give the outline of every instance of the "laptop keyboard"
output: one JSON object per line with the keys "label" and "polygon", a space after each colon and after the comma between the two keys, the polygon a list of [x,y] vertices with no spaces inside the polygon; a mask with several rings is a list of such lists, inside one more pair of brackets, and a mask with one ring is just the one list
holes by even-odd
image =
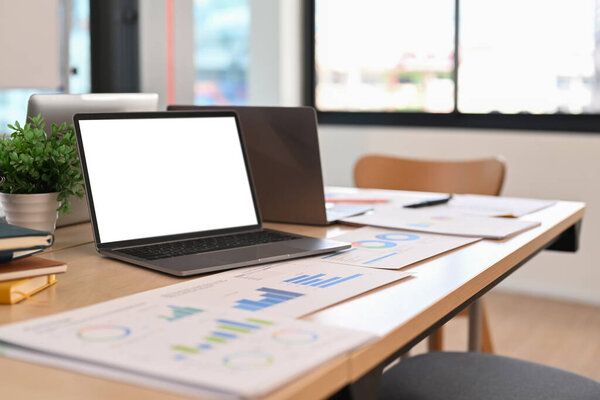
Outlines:
{"label": "laptop keyboard", "polygon": [[189,240],[128,248],[118,250],[119,252],[144,259],[152,260],[208,252],[269,243],[284,241],[299,238],[299,236],[272,231],[265,230],[256,232]]}

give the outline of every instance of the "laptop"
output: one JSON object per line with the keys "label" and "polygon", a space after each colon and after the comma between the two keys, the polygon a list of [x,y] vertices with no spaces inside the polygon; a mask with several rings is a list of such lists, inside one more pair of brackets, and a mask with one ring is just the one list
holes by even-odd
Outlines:
{"label": "laptop", "polygon": [[183,276],[326,253],[349,248],[349,244],[263,229],[261,218],[237,115],[233,111],[221,112],[182,112],[75,114],[74,121],[96,247],[100,254],[177,276]]}
{"label": "laptop", "polygon": [[170,105],[167,110],[173,111],[190,110],[205,111],[232,110],[238,113],[256,187],[260,210],[265,221],[319,225],[326,225],[341,219],[360,214],[372,209],[372,206],[363,204],[326,204],[322,177],[316,111],[311,107],[265,107],[243,106],[200,106]]}
{"label": "laptop", "polygon": [[[92,94],[35,94],[29,97],[27,112],[27,117],[33,117],[40,114],[44,117],[46,134],[50,136],[52,124],[60,125],[65,122],[72,124],[73,115],[78,112],[157,111],[159,99],[158,93],[94,93]],[[72,197],[72,212],[62,216],[57,220],[57,227],[90,221],[90,218],[86,200]]]}

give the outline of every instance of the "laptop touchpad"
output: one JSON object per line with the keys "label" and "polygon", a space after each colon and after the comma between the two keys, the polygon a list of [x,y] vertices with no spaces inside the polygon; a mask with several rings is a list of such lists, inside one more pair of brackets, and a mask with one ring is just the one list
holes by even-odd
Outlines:
{"label": "laptop touchpad", "polygon": [[220,254],[215,254],[215,257],[232,262],[239,262],[252,259],[256,260],[274,257],[291,253],[297,253],[297,249],[293,248],[282,243],[275,243],[266,245],[235,249],[237,250],[234,251],[229,250]]}

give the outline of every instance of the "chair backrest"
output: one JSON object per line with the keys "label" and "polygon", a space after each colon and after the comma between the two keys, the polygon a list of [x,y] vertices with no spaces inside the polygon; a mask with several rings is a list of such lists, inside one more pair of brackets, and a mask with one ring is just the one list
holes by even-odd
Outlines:
{"label": "chair backrest", "polygon": [[492,158],[464,161],[438,161],[420,160],[377,155],[367,155],[358,160],[354,169],[354,178],[356,186],[360,188],[372,188],[402,190],[479,194],[490,195],[499,195],[503,184],[505,173],[505,164],[501,158]]}

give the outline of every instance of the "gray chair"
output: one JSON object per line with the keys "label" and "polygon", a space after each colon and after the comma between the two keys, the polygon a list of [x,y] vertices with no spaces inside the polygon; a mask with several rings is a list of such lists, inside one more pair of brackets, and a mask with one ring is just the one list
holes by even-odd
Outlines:
{"label": "gray chair", "polygon": [[595,400],[600,399],[600,383],[590,379],[562,370],[512,358],[476,352],[431,352],[401,361],[383,374],[378,399],[383,400],[395,399],[418,400],[535,400],[560,399]]}

